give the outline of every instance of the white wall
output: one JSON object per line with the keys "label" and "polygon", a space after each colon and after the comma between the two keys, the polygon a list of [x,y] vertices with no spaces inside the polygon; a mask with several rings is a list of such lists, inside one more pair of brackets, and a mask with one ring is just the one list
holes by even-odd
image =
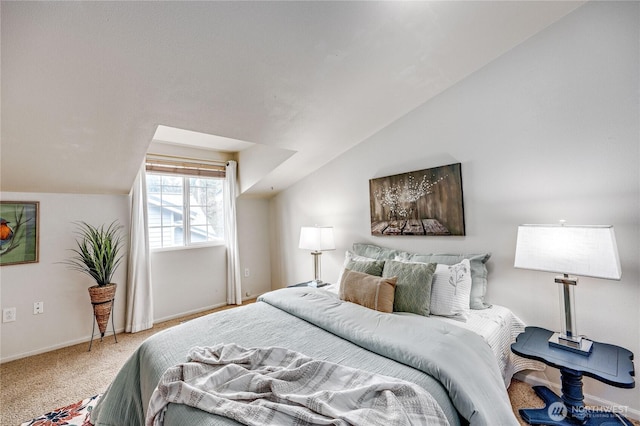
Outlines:
{"label": "white wall", "polygon": [[269,174],[288,158],[295,154],[295,151],[260,144],[256,144],[251,147],[243,150],[238,153],[238,175],[240,190],[243,193],[252,189],[252,187]]}
{"label": "white wall", "polygon": [[[272,268],[274,288],[306,279],[312,274],[310,254],[297,248],[300,226],[316,224],[335,226],[337,250],[323,254],[323,278],[336,280],[346,250],[354,242],[366,242],[418,252],[491,252],[488,301],[509,307],[528,324],[559,330],[560,324],[557,288],[552,279],[555,274],[513,269],[517,225],[523,223],[554,223],[563,218],[571,224],[611,224],[615,226],[623,273],[621,282],[583,278],[576,290],[577,329],[593,339],[623,346],[640,356],[640,217],[639,33],[640,2],[591,2],[360,144],[355,148],[274,198],[271,205],[274,230]],[[368,179],[447,164],[462,162],[466,237],[371,237],[370,232]],[[585,378],[585,392],[593,397],[629,406],[636,417],[640,414],[640,389],[622,390]],[[548,380],[560,383],[556,369],[547,369]]]}
{"label": "white wall", "polygon": [[[222,245],[216,246],[165,249],[151,252],[152,279],[154,294],[154,320],[157,322],[226,305],[226,248]],[[268,220],[269,204],[267,200],[240,195],[237,199],[237,217],[240,260],[242,272],[242,294],[244,299],[253,298],[271,289],[270,273]],[[174,145],[153,141],[149,148],[149,153],[226,162],[235,158],[235,154]],[[251,163],[247,165],[243,163],[238,166],[240,171],[253,168]],[[244,276],[244,270],[249,267],[249,276]]]}
{"label": "white wall", "polygon": [[[239,196],[237,202],[238,243],[240,254],[240,265],[242,273],[242,290],[243,298],[254,298],[272,289],[271,275],[270,230],[270,219],[269,200],[247,196]],[[245,274],[247,267],[249,271],[249,277]]]}
{"label": "white wall", "polygon": [[[226,305],[226,249],[224,245],[219,246],[197,247],[152,251],[151,256],[152,276],[154,296],[154,318],[157,322],[216,307]],[[266,199],[242,197],[237,198],[237,215],[242,289],[243,299],[254,298],[271,289],[269,246],[269,203]],[[249,268],[249,276],[245,276],[245,268]]]}
{"label": "white wall", "polygon": [[226,247],[223,245],[194,248],[183,248],[168,250],[151,251],[151,263],[154,306],[154,317],[155,323],[181,316],[188,313],[198,312],[220,306],[226,305]]}
{"label": "white wall", "polygon": [[[125,195],[87,195],[2,192],[1,199],[8,201],[40,201],[40,255],[38,263],[2,266],[0,270],[0,304],[2,308],[17,307],[17,322],[0,323],[0,360],[4,362],[30,355],[90,340],[93,319],[87,288],[93,284],[91,279],[58,263],[69,257],[68,249],[75,247],[72,222],[81,220],[96,225],[117,220],[127,229],[129,228],[129,197]],[[154,301],[154,321],[160,321],[226,304],[226,250],[223,246],[152,252],[152,266]],[[240,196],[237,204],[241,269],[250,268],[250,276],[242,278],[242,291],[245,298],[255,297],[271,289],[269,247],[269,201],[264,199],[247,198]],[[116,273],[114,281],[119,284],[114,313],[115,331],[124,331],[127,264],[125,260]],[[33,305],[37,301],[44,301],[44,314],[32,315]]]}
{"label": "white wall", "polygon": [[[87,345],[91,337],[93,314],[87,288],[95,284],[92,279],[59,263],[67,259],[71,253],[67,250],[75,247],[74,236],[75,228],[73,221],[84,221],[96,226],[117,220],[127,231],[129,227],[129,197],[125,195],[82,195],[2,192],[0,196],[4,201],[39,201],[39,262],[19,265],[8,265],[0,267],[0,304],[2,308],[13,307],[17,308],[17,321],[8,323],[0,323],[1,346],[0,357],[4,361],[86,341]],[[118,285],[114,310],[114,319],[116,330],[124,328],[127,263],[125,259],[114,275],[114,280]],[[33,302],[44,301],[44,314],[33,315]]]}
{"label": "white wall", "polygon": [[[17,322],[0,323],[0,358],[2,362],[91,340],[92,312],[87,290],[93,284],[90,279],[57,263],[66,259],[70,253],[66,250],[75,247],[72,222],[81,220],[96,225],[117,220],[128,230],[130,200],[128,195],[93,195],[2,192],[0,196],[4,200],[40,201],[40,261],[34,264],[12,265],[0,267],[0,304],[2,308],[17,307]],[[203,311],[226,304],[226,248],[222,246],[203,247],[152,252],[151,257],[155,322]],[[264,199],[239,196],[237,205],[240,260],[242,271],[249,267],[249,276],[242,278],[242,292],[244,299],[253,298],[271,289],[271,279],[269,249],[269,201]],[[149,149],[154,153],[226,161],[234,157],[229,154],[181,147],[154,142]],[[119,332],[124,331],[127,263],[126,258],[114,277],[119,285],[114,312],[115,329]],[[44,314],[32,315],[33,305],[37,301],[44,301]]]}

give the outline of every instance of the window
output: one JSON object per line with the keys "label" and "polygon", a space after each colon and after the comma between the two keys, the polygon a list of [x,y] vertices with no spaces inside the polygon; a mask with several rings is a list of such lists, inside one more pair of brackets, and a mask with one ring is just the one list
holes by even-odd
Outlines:
{"label": "window", "polygon": [[189,164],[185,169],[184,165],[173,162],[160,162],[147,159],[147,199],[149,238],[150,248],[158,248],[190,246],[224,239],[224,214],[223,201],[224,167],[217,166],[213,172],[210,167],[204,168],[200,165]]}

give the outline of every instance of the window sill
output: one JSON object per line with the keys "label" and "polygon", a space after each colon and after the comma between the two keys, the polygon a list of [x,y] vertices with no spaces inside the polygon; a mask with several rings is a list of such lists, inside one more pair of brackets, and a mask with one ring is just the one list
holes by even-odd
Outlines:
{"label": "window sill", "polygon": [[186,246],[176,246],[160,248],[151,248],[150,251],[151,253],[160,252],[165,252],[186,250],[197,249],[203,249],[222,246],[226,245],[222,239],[218,241],[214,241],[205,243],[197,244]]}

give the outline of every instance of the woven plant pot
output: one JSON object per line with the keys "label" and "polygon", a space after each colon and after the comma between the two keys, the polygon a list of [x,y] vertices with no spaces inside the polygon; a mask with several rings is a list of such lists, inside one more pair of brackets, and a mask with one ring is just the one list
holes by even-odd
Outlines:
{"label": "woven plant pot", "polygon": [[113,303],[115,296],[117,285],[112,283],[102,286],[95,285],[88,289],[93,307],[94,315],[102,337],[104,336],[112,309]]}

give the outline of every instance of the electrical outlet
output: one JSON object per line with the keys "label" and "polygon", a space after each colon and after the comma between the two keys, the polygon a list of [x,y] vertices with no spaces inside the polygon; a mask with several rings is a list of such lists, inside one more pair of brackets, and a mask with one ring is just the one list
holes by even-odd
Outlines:
{"label": "electrical outlet", "polygon": [[43,302],[34,302],[33,309],[33,314],[35,315],[44,313],[44,309]]}
{"label": "electrical outlet", "polygon": [[244,275],[245,277],[249,277],[250,275],[250,270],[249,268],[245,268]]}
{"label": "electrical outlet", "polygon": [[3,323],[16,321],[16,308],[14,307],[10,307],[12,308],[7,308],[3,309]]}

